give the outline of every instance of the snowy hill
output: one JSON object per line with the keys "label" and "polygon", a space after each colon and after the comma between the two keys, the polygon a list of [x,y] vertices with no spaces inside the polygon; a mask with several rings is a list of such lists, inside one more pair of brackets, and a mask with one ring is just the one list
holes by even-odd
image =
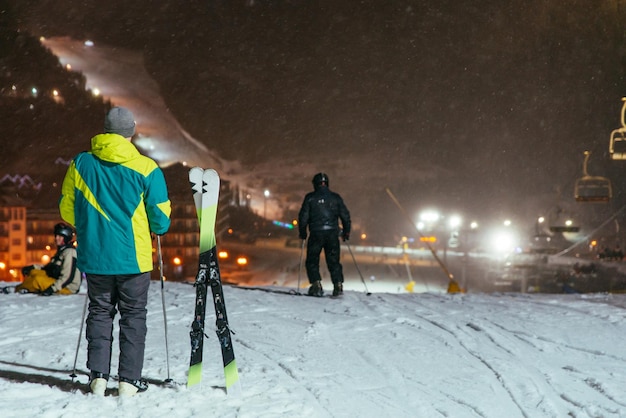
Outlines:
{"label": "snowy hill", "polygon": [[[626,356],[625,295],[418,294],[364,293],[348,291],[342,299],[312,298],[230,287],[224,288],[243,390],[242,398],[232,398],[225,394],[218,343],[211,329],[204,348],[205,362],[201,387],[188,389],[184,386],[189,358],[189,332],[195,294],[192,286],[179,283],[165,283],[165,295],[169,334],[169,364],[174,386],[158,384],[168,377],[159,282],[152,283],[148,321],[149,329],[144,374],[152,383],[148,391],[129,399],[119,399],[115,382],[111,380],[105,399],[84,394],[87,380],[86,344],[82,336],[77,365],[78,378],[73,383],[71,379],[84,301],[84,290],[77,296],[0,295],[0,403],[3,417],[83,417],[87,416],[180,417],[200,416],[243,417],[621,417],[626,416],[626,400],[622,396],[626,381]],[[209,308],[207,323],[213,325],[213,312]],[[112,374],[116,374],[117,356],[113,356]]]}

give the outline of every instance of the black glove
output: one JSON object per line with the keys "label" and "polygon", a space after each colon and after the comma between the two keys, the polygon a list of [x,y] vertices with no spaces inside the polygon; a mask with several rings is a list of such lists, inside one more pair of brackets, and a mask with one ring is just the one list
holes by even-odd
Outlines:
{"label": "black glove", "polygon": [[350,232],[343,231],[342,235],[342,239],[344,242],[349,240]]}
{"label": "black glove", "polygon": [[22,273],[24,276],[28,276],[31,271],[34,270],[35,267],[33,265],[29,265],[22,268]]}
{"label": "black glove", "polygon": [[307,239],[307,235],[306,231],[302,232],[302,230],[299,234],[299,238],[302,240],[306,240]]}
{"label": "black glove", "polygon": [[54,292],[53,288],[54,287],[50,286],[41,293],[42,296],[51,296]]}

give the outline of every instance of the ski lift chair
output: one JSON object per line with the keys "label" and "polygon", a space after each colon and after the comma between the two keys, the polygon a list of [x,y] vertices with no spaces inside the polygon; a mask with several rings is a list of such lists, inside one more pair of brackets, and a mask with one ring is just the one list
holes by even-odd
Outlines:
{"label": "ski lift chair", "polygon": [[612,198],[612,188],[610,180],[606,178],[597,176],[586,176],[577,180],[575,186],[575,198],[577,202],[606,203]]}
{"label": "ski lift chair", "polygon": [[611,160],[626,160],[626,127],[623,127],[612,131],[610,141],[609,152]]}
{"label": "ski lift chair", "polygon": [[575,198],[577,202],[596,202],[601,203],[608,202],[612,197],[612,186],[610,180],[607,178],[599,176],[589,176],[587,169],[587,165],[590,155],[590,151],[585,151],[585,157],[583,165],[583,177],[578,179],[575,184]]}
{"label": "ski lift chair", "polygon": [[622,98],[623,105],[621,112],[621,127],[612,131],[610,138],[609,151],[610,158],[614,160],[626,160],[626,98]]}

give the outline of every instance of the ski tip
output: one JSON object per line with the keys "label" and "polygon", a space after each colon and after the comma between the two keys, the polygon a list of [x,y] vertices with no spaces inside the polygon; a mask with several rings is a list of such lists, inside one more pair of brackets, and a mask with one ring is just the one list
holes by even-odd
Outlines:
{"label": "ski tip", "polygon": [[202,372],[202,363],[197,363],[189,367],[189,369],[187,383],[187,388],[189,388],[198,384],[201,382]]}
{"label": "ski tip", "polygon": [[237,365],[235,360],[233,359],[231,362],[224,366],[224,371],[226,383],[226,387],[228,388],[239,381],[239,377]]}
{"label": "ski tip", "polygon": [[226,388],[227,395],[230,397],[241,397],[242,395],[242,390],[241,385],[239,380],[238,380]]}
{"label": "ski tip", "polygon": [[225,375],[226,391],[229,396],[233,396],[237,397],[241,395],[241,387],[236,361],[233,359],[229,364],[225,365],[224,370]]}

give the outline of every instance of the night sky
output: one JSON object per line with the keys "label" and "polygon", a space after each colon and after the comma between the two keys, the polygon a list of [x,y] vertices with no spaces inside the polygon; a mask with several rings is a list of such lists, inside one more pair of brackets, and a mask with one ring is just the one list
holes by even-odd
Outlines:
{"label": "night sky", "polygon": [[[461,213],[484,222],[509,217],[529,228],[538,215],[564,208],[582,218],[590,229],[626,202],[625,189],[619,180],[624,167],[608,158],[608,134],[620,124],[621,97],[626,95],[626,49],[624,27],[625,1],[461,0],[432,2],[423,0],[371,1],[148,1],[33,1],[14,1],[22,26],[45,35],[71,35],[143,51],[147,69],[159,83],[167,104],[187,131],[226,158],[241,161],[244,167],[260,172],[258,187],[269,187],[285,200],[285,207],[298,206],[316,171],[328,172],[333,189],[343,195],[357,222],[380,237],[402,233],[407,226],[384,191],[389,186],[411,212],[430,205]],[[611,177],[617,198],[610,205],[582,207],[573,201],[574,181],[582,175],[583,151],[592,150],[589,173]]]}

